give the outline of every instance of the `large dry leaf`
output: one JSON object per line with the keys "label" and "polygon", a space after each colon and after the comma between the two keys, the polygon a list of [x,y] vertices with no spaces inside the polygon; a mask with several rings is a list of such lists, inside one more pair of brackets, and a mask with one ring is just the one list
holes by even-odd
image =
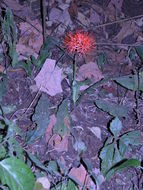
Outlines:
{"label": "large dry leaf", "polygon": [[60,69],[57,65],[55,68],[55,65],[56,61],[51,59],[46,59],[46,60],[41,70],[35,78],[36,84],[39,89],[43,92],[45,92],[50,95],[52,96],[56,96],[55,95],[62,92],[61,82],[62,80],[62,69]]}
{"label": "large dry leaf", "polygon": [[[82,164],[81,164],[79,168],[72,168],[70,172],[70,174],[76,178],[82,185],[86,185],[90,190],[91,185],[94,190],[95,188],[95,184],[93,188],[93,182],[91,178],[89,176],[86,170]],[[79,190],[81,190],[84,188],[80,187],[79,186]]]}
{"label": "large dry leaf", "polygon": [[[18,53],[20,54],[33,55],[32,51],[33,52],[37,53],[39,52],[41,47],[43,43],[42,28],[43,27],[39,24],[38,20],[33,20],[35,21],[28,20],[28,22],[22,22],[19,24],[19,28],[21,32],[20,31],[21,35],[21,36],[19,40],[16,48]],[[33,27],[28,23],[30,23],[35,27]],[[40,31],[38,31],[34,28],[36,28]]]}
{"label": "large dry leaf", "polygon": [[102,79],[103,77],[103,76],[96,63],[97,62],[89,62],[89,63],[82,65],[79,69],[78,75],[78,79],[82,81],[83,80],[87,79],[87,78],[94,82],[96,82]]}

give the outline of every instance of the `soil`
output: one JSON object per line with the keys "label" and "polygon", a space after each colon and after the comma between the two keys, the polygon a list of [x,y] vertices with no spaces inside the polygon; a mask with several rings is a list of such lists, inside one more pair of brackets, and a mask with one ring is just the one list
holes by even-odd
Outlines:
{"label": "soil", "polygon": [[[123,76],[131,73],[134,67],[129,63],[128,54],[129,50],[128,46],[114,45],[119,43],[130,44],[137,42],[137,35],[142,37],[142,30],[138,27],[135,26],[135,30],[130,34],[118,38],[118,35],[124,26],[122,22],[100,27],[94,27],[100,24],[114,22],[113,20],[117,15],[113,14],[118,13],[118,19],[123,17],[128,18],[132,16],[142,15],[143,5],[142,1],[124,0],[121,8],[112,6],[111,2],[115,3],[117,1],[104,1],[92,0],[90,1],[73,1],[79,12],[89,15],[87,10],[93,9],[96,10],[100,8],[98,13],[99,23],[86,26],[70,15],[72,20],[74,30],[78,28],[86,30],[94,34],[97,44],[96,50],[87,58],[80,58],[78,65],[78,69],[88,59],[96,61],[100,53],[103,52],[107,55],[107,61],[104,66],[103,76]],[[122,118],[123,128],[122,133],[132,130],[139,129],[142,133],[143,129],[143,119],[142,115],[143,111],[143,107],[142,98],[139,102],[140,122],[138,125],[135,113],[133,110],[136,102],[134,92],[127,90],[115,83],[110,81],[89,92],[82,96],[81,100],[71,113],[72,123],[74,130],[74,135],[85,143],[87,150],[82,155],[82,159],[89,159],[94,168],[100,168],[99,152],[103,146],[105,141],[110,135],[108,127],[112,117],[95,106],[95,100],[101,98],[109,102],[116,103],[123,102],[123,104],[128,106],[129,110],[128,118]],[[8,75],[8,89],[3,99],[3,105],[16,105],[16,112],[10,115],[9,118],[16,120],[19,127],[25,132],[34,128],[31,118],[35,106],[40,96],[37,96],[37,92],[33,92],[31,86],[35,85],[34,79],[38,72],[33,69],[30,77],[27,77],[26,72],[22,69],[9,68]],[[77,158],[77,152],[73,149],[74,140],[71,135],[68,140],[68,151],[58,152],[56,150],[50,151],[54,148],[47,144],[45,137],[31,145],[27,146],[28,150],[38,156],[43,164],[44,163],[50,160],[57,160],[57,158],[63,158],[66,164],[66,166],[79,167],[79,162]],[[118,173],[109,181],[105,181],[101,186],[101,190],[129,190],[129,189],[133,183],[133,189],[137,189],[136,186],[141,190],[143,189],[142,178],[143,177],[140,171],[135,169],[129,169],[124,172]],[[71,91],[66,79],[63,79],[62,84],[63,93],[58,94],[53,97],[48,95],[50,102],[50,114],[52,115],[55,111],[56,106],[60,104],[63,98],[68,98],[69,104],[69,110],[72,106]],[[69,65],[71,61],[69,58],[64,56],[60,61],[59,66],[63,66],[65,70],[70,67]],[[143,152],[143,147],[139,146],[138,148],[133,148],[133,151],[129,154],[142,158]],[[53,23],[50,30],[48,25],[46,29],[52,31],[52,34],[58,38],[63,39],[66,29],[63,34],[57,32]],[[91,127],[97,127],[101,129],[101,139],[97,138],[90,130]],[[38,18],[40,23],[39,14],[34,11],[30,10],[26,1],[20,1],[21,5],[25,4],[27,6],[27,10],[31,12],[32,17],[35,16],[33,20]],[[59,57],[55,48],[52,53],[51,58],[57,60]],[[57,2],[51,1],[51,5],[49,5],[49,13],[52,8],[57,6]],[[20,15],[17,10],[13,10],[16,19],[17,19],[16,15]],[[21,22],[19,18],[17,23]],[[21,13],[26,10],[21,10]],[[25,110],[27,111],[25,115]]]}

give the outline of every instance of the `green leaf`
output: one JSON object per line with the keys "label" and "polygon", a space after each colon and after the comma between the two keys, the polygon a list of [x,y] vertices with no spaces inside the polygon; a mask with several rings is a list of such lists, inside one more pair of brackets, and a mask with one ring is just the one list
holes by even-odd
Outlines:
{"label": "green leaf", "polygon": [[95,103],[97,107],[106,112],[115,117],[127,117],[128,113],[128,108],[125,106],[123,106],[111,103],[107,103],[106,101],[100,100],[96,100]]}
{"label": "green leaf", "polygon": [[74,104],[75,104],[78,99],[79,96],[80,86],[77,81],[73,81],[72,84],[72,97]]}
{"label": "green leaf", "polygon": [[29,135],[28,143],[32,143],[36,140],[40,138],[44,135],[46,129],[47,129],[49,122],[49,100],[47,95],[46,94],[42,94],[42,95],[39,100],[37,105],[36,106],[34,115],[32,117],[32,121],[36,123],[37,125],[34,131],[32,131]]}
{"label": "green leaf", "polygon": [[66,183],[66,181],[63,181],[61,184],[61,182],[57,185],[55,185],[57,186],[50,189],[52,190],[78,190],[77,186],[75,184],[72,180],[69,179]]}
{"label": "green leaf", "polygon": [[12,14],[11,10],[7,9],[6,12],[3,23],[2,24],[2,30],[3,36],[5,41],[9,47],[9,55],[12,60],[12,65],[14,68],[18,62],[18,55],[16,51],[17,35],[17,28],[13,18],[13,14]]}
{"label": "green leaf", "polygon": [[91,81],[88,79],[87,79],[83,81],[78,81],[74,80],[72,83],[72,97],[74,104],[76,103],[79,97],[80,87],[85,85],[89,85]]}
{"label": "green leaf", "polygon": [[122,124],[120,120],[116,117],[113,121],[112,119],[112,122],[110,124],[110,129],[113,134],[115,137],[116,139],[119,134],[122,128]]}
{"label": "green leaf", "polygon": [[28,61],[19,61],[16,66],[16,67],[20,67],[24,69],[29,77],[31,74],[31,66],[32,64],[30,60],[26,60]]}
{"label": "green leaf", "polygon": [[136,159],[127,159],[123,160],[117,163],[108,171],[107,175],[111,174],[109,175],[111,175],[112,172],[112,175],[116,172],[120,171],[124,169],[126,169],[130,167],[139,167],[140,165],[140,161]]}
{"label": "green leaf", "polygon": [[59,135],[63,136],[67,134],[68,134],[68,129],[65,123],[65,119],[66,117],[69,118],[68,109],[68,101],[66,98],[65,101],[64,99],[58,109],[57,114],[57,119],[56,124],[53,128],[53,133],[59,134]]}
{"label": "green leaf", "polygon": [[101,166],[101,172],[104,174],[102,175],[106,175],[106,172],[112,167],[113,163],[114,149],[114,145],[113,143],[108,145],[104,147],[103,147],[100,153],[100,158],[102,159]]}
{"label": "green leaf", "polygon": [[49,36],[46,38],[46,40],[42,47],[41,47],[39,55],[37,61],[34,59],[33,60],[33,64],[38,67],[41,68],[46,59],[50,56],[51,51],[55,46],[56,42],[55,42],[53,37]]}
{"label": "green leaf", "polygon": [[13,157],[5,159],[0,162],[0,179],[3,185],[8,185],[10,189],[11,190],[33,190],[34,186],[34,176],[30,168],[28,168],[26,164],[20,160]]}
{"label": "green leaf", "polygon": [[106,54],[104,53],[100,53],[98,57],[98,60],[97,61],[99,69],[102,71],[104,70],[104,65],[107,60]]}
{"label": "green leaf", "polygon": [[121,155],[124,155],[127,150],[129,149],[129,145],[137,146],[138,145],[142,144],[142,137],[140,131],[134,130],[136,131],[131,131],[121,136],[119,140],[119,148]]}
{"label": "green leaf", "polygon": [[0,160],[1,160],[6,157],[7,153],[6,148],[2,145],[0,145]]}
{"label": "green leaf", "polygon": [[6,75],[4,74],[0,74],[0,77],[2,77],[2,80],[0,80],[0,103],[2,100],[2,98],[6,92],[8,84],[8,80]]}
{"label": "green leaf", "polygon": [[[138,79],[137,75],[126,75],[128,76],[124,76],[115,78],[113,79],[122,86],[130,90],[132,90],[137,91],[138,89]],[[139,75],[140,80],[139,83],[139,90],[142,91],[143,91],[143,73],[142,71]]]}
{"label": "green leaf", "polygon": [[142,62],[143,60],[143,46],[136,46],[135,48],[137,53],[141,60]]}
{"label": "green leaf", "polygon": [[6,105],[8,106],[2,106],[2,110],[4,115],[9,114],[15,111],[16,110],[16,106],[10,105]]}
{"label": "green leaf", "polygon": [[40,161],[37,157],[27,151],[25,152],[29,155],[28,156],[33,163],[39,168],[47,172],[48,173],[53,174],[53,173],[58,176],[60,176],[58,171],[54,170],[51,170],[51,167],[45,167]]}

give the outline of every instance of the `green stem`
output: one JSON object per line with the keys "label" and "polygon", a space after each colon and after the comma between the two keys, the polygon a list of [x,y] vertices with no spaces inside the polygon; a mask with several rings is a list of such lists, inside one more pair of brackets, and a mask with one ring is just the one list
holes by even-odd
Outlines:
{"label": "green stem", "polygon": [[76,81],[76,54],[74,54],[73,67],[73,81]]}

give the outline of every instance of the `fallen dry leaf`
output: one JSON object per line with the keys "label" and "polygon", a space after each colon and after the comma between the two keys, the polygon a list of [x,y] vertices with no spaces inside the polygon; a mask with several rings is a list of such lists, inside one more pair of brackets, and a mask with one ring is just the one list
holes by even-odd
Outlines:
{"label": "fallen dry leaf", "polygon": [[17,1],[13,0],[4,0],[4,3],[12,10],[19,11],[23,9],[23,5],[22,7]]}
{"label": "fallen dry leaf", "polygon": [[68,136],[66,136],[62,138],[60,135],[56,134],[52,136],[54,137],[50,139],[52,140],[49,141],[50,146],[51,144],[53,148],[58,152],[67,152],[68,150]]}
{"label": "fallen dry leaf", "polygon": [[92,127],[90,128],[89,126],[88,128],[95,136],[101,140],[101,129],[98,127]]}
{"label": "fallen dry leaf", "polygon": [[96,63],[97,62],[90,62],[88,63],[83,65],[79,68],[78,75],[78,79],[81,81],[87,79],[87,78],[91,80],[92,82],[96,82],[102,79],[103,77],[103,76]]}
{"label": "fallen dry leaf", "polygon": [[[90,188],[92,184],[92,189],[95,189],[95,185],[93,184],[92,180],[89,176],[86,170],[82,164],[81,164],[79,168],[72,168],[70,172],[70,175],[74,176],[81,184],[82,186],[85,185],[90,189]],[[84,188],[80,187],[79,186],[79,190],[81,190]]]}
{"label": "fallen dry leaf", "polygon": [[119,43],[123,42],[122,41],[125,37],[130,35],[134,33],[135,31],[136,33],[137,28],[134,22],[130,21],[128,22],[126,22],[122,24],[122,28],[118,34],[114,37],[114,41],[115,40]]}
{"label": "fallen dry leaf", "polygon": [[50,182],[48,178],[46,177],[40,177],[35,181],[37,182],[41,184],[42,184],[42,185],[45,190],[49,190],[50,188]]}
{"label": "fallen dry leaf", "polygon": [[[18,53],[20,54],[33,55],[33,52],[37,53],[39,52],[41,47],[43,43],[42,28],[42,27],[38,21],[39,20],[33,20],[35,21],[28,20],[28,22],[22,22],[19,24],[19,28],[21,32],[20,35],[21,33],[21,35],[16,48]],[[33,27],[28,23],[30,23],[35,27]],[[34,28],[36,28],[40,31],[38,31]]]}
{"label": "fallen dry leaf", "polygon": [[50,95],[52,96],[56,96],[55,95],[62,92],[61,82],[62,80],[62,69],[60,69],[57,65],[55,68],[55,65],[56,61],[51,59],[46,59],[46,60],[41,70],[35,78],[36,84],[39,89],[43,92],[45,92]]}

